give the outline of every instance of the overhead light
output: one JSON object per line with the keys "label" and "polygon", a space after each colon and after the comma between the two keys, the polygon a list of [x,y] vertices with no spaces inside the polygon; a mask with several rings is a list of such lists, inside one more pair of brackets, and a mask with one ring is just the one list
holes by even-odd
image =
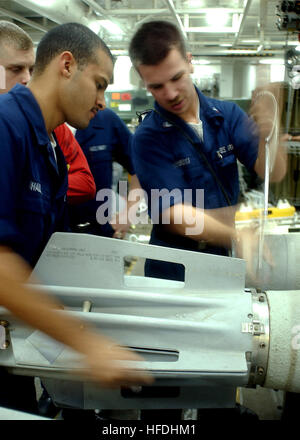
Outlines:
{"label": "overhead light", "polygon": [[123,32],[121,28],[115,23],[110,20],[99,20],[100,25],[111,34],[118,35],[123,34]]}
{"label": "overhead light", "polygon": [[206,27],[186,27],[184,28],[186,32],[193,33],[235,33],[237,32],[237,28],[232,26],[230,27],[212,26],[208,26]]}
{"label": "overhead light", "polygon": [[284,60],[282,59],[278,59],[278,58],[276,59],[260,59],[259,62],[261,64],[269,64],[278,65],[282,65],[284,64]]}
{"label": "overhead light", "polygon": [[229,14],[226,9],[214,8],[209,8],[205,14],[207,26],[190,27],[185,27],[185,31],[191,33],[191,32],[202,33],[235,33],[239,30],[241,18],[239,14]]}
{"label": "overhead light", "polygon": [[118,56],[128,55],[128,50],[122,49],[112,49],[111,52],[113,55]]}
{"label": "overhead light", "polygon": [[228,43],[222,43],[218,46],[223,47],[232,47],[232,44]]}
{"label": "overhead light", "polygon": [[241,42],[244,43],[254,44],[259,43],[259,40],[257,39],[242,39]]}
{"label": "overhead light", "polygon": [[39,6],[45,7],[48,8],[52,7],[56,1],[57,0],[31,0],[31,2],[37,4]]}
{"label": "overhead light", "polygon": [[206,16],[206,20],[208,25],[216,28],[225,26],[229,19],[229,14],[221,9],[215,9],[205,14],[207,15]]}

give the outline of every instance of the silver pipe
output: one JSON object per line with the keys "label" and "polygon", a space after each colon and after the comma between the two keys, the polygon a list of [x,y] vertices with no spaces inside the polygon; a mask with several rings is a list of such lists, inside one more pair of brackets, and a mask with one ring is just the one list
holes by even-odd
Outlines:
{"label": "silver pipe", "polygon": [[234,41],[233,46],[237,45],[239,39],[241,35],[242,34],[246,19],[248,13],[252,2],[252,0],[247,0],[247,3],[244,9],[243,16],[238,33],[237,34]]}
{"label": "silver pipe", "polygon": [[20,15],[8,10],[4,9],[5,8],[0,8],[0,14],[4,16],[6,16],[18,21],[31,27],[39,30],[43,32],[47,32],[49,29],[44,26],[40,25],[37,23],[31,20],[25,18]]}
{"label": "silver pipe", "polygon": [[185,31],[182,23],[180,18],[175,9],[174,4],[172,0],[165,0],[165,2],[167,5],[171,13],[171,14],[177,23],[180,29],[185,37],[186,39],[187,37],[187,35]]}

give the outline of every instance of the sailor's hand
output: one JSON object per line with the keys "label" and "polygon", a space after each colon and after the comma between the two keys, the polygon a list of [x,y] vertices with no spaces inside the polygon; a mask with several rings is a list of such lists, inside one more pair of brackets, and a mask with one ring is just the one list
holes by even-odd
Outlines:
{"label": "sailor's hand", "polygon": [[300,140],[300,136],[298,135],[292,135],[288,133],[286,133],[281,136],[281,141],[284,142],[291,141],[295,141],[299,142]]}
{"label": "sailor's hand", "polygon": [[114,218],[110,221],[110,224],[114,230],[113,238],[122,239],[123,239],[130,228],[131,224],[128,220],[127,211],[122,213],[117,213]]}
{"label": "sailor's hand", "polygon": [[85,360],[88,368],[81,372],[89,379],[98,383],[103,387],[114,388],[121,386],[146,385],[150,385],[154,379],[146,370],[137,370],[129,367],[126,363],[126,361],[140,362],[144,359],[132,351],[116,345],[114,342],[105,337],[92,334],[89,336],[89,340],[87,348],[85,351],[86,356]]}
{"label": "sailor's hand", "polygon": [[274,122],[279,123],[281,112],[283,97],[283,87],[282,83],[271,83],[266,85],[263,87],[259,87],[254,90],[252,94],[252,100],[250,110],[250,114],[256,123],[258,127],[260,136],[264,139],[270,135]]}

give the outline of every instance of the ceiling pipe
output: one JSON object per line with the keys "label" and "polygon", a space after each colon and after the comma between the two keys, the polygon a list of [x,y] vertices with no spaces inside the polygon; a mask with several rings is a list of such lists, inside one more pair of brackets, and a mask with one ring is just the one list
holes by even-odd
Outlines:
{"label": "ceiling pipe", "polygon": [[96,15],[87,17],[88,12],[86,7],[81,3],[68,0],[54,0],[50,5],[43,4],[33,0],[13,0],[17,3],[35,12],[43,17],[45,17],[54,22],[58,24],[69,22],[76,22],[88,25],[90,21],[97,19]]}
{"label": "ceiling pipe", "polygon": [[134,26],[134,30],[138,28],[144,23],[150,21],[151,21],[152,17],[151,16],[147,16],[142,19],[136,22]]}
{"label": "ceiling pipe", "polygon": [[114,15],[119,16],[126,15],[161,15],[165,14],[169,12],[169,9],[165,8],[155,9],[145,9],[133,9],[125,8],[123,9],[113,9]]}
{"label": "ceiling pipe", "polygon": [[247,16],[252,2],[252,0],[247,0],[247,2],[243,12],[243,16],[240,25],[239,30],[235,37],[235,39],[233,43],[233,47],[236,46],[241,35],[242,34],[246,19]]}
{"label": "ceiling pipe", "polygon": [[260,0],[260,9],[259,22],[260,40],[259,45],[257,49],[258,54],[259,53],[264,49],[266,22],[267,18],[268,6],[268,0]]}
{"label": "ceiling pipe", "polygon": [[180,18],[178,14],[177,14],[172,0],[165,0],[165,2],[167,5],[170,11],[173,18],[174,18],[178,25],[182,33],[187,40],[187,35],[184,28]]}
{"label": "ceiling pipe", "polygon": [[[202,55],[215,56],[224,55],[222,54],[231,55],[257,55],[257,50],[241,49],[235,49],[235,50],[223,48],[217,49],[219,48],[214,48],[213,53],[212,52],[212,48],[198,48],[191,45],[193,48],[193,56]],[[283,53],[282,49],[272,49],[274,50],[270,50],[266,53],[271,56],[277,54],[282,55]],[[262,57],[265,53],[261,53]]]}
{"label": "ceiling pipe", "polygon": [[5,16],[6,16],[29,26],[43,32],[47,32],[49,29],[44,26],[40,25],[37,23],[31,20],[25,18],[15,13],[2,8],[0,8],[0,15]]}
{"label": "ceiling pipe", "polygon": [[[117,20],[115,18],[111,13],[111,11],[107,11],[107,10],[100,6],[93,0],[82,0],[82,1],[96,12],[98,13],[106,19],[116,23],[125,34],[126,32],[126,30],[122,24]],[[99,16],[95,18],[99,20]]]}
{"label": "ceiling pipe", "polygon": [[[164,8],[156,9],[131,9],[125,8],[123,9],[113,9],[114,15],[120,15],[118,16],[127,15],[162,15],[167,13],[170,9],[162,9]],[[217,8],[201,8],[197,9],[193,8],[194,9],[188,8],[177,8],[177,14],[188,14],[193,15],[206,14],[210,12],[215,10]],[[244,9],[240,8],[222,8],[223,11],[229,14],[232,13],[243,13]]]}
{"label": "ceiling pipe", "polygon": [[[201,56],[212,57],[225,56],[229,56],[237,58],[240,57],[241,60],[248,56],[254,59],[258,58],[254,55],[258,55],[256,49],[250,50],[252,49],[236,49],[236,50],[229,48],[218,48],[204,47],[196,43],[189,43],[189,47],[192,49],[193,57]],[[264,55],[268,55],[270,58],[275,55],[283,55],[283,49],[273,49],[271,50],[265,51],[260,54],[262,58],[269,58]],[[128,55],[128,44],[126,41],[118,43],[118,50],[124,50]]]}
{"label": "ceiling pipe", "polygon": [[[225,40],[206,40],[204,46],[203,42],[199,41],[190,41],[189,44],[198,44],[204,47],[207,46],[221,46],[226,44],[228,45],[232,45],[231,41]],[[252,43],[243,42],[243,39],[240,43],[241,46],[248,47],[248,46],[253,49],[253,48],[256,44],[257,46],[261,43],[260,42],[257,38],[257,40],[252,42]],[[281,41],[272,41],[272,43],[271,47],[285,47],[286,43]],[[295,45],[297,44],[296,40],[295,42],[291,42],[290,45]]]}

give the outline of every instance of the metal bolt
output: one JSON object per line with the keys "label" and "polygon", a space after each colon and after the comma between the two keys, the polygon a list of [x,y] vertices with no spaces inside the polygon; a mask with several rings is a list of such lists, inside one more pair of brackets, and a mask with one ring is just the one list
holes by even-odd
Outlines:
{"label": "metal bolt", "polygon": [[260,296],[259,297],[259,302],[264,302],[265,300],[264,296],[262,295]]}
{"label": "metal bolt", "polygon": [[252,357],[252,352],[248,351],[247,353],[246,351],[246,361],[249,362],[251,361]]}
{"label": "metal bolt", "polygon": [[250,319],[254,318],[253,317],[253,316],[250,312],[248,315],[249,320]]}
{"label": "metal bolt", "polygon": [[91,301],[87,300],[86,299],[83,303],[83,312],[87,313],[91,311],[92,304]]}
{"label": "metal bolt", "polygon": [[9,347],[10,343],[7,339],[3,344],[2,347],[3,349],[7,349]]}
{"label": "metal bolt", "polygon": [[8,321],[4,320],[0,320],[0,325],[4,327],[8,327],[9,324]]}
{"label": "metal bolt", "polygon": [[258,375],[262,376],[264,373],[264,368],[262,367],[258,367],[257,371],[258,373]]}
{"label": "metal bolt", "polygon": [[258,331],[259,330],[259,326],[257,325],[254,326],[254,331]]}
{"label": "metal bolt", "polygon": [[260,349],[261,347],[262,349],[266,347],[266,344],[265,343],[261,343],[260,345]]}

